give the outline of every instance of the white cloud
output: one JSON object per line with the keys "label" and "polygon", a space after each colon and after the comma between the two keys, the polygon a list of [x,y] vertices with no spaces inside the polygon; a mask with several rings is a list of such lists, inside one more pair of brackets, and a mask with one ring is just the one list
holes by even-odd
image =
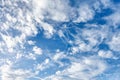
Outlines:
{"label": "white cloud", "polygon": [[92,79],[97,76],[101,74],[105,71],[107,67],[106,63],[101,60],[97,58],[94,57],[96,56],[92,57],[86,57],[79,61],[73,61],[71,65],[67,68],[62,71],[59,71],[59,73],[51,76],[49,77],[47,77],[49,78],[44,80],[53,79],[55,79],[53,78],[60,80],[74,80],[72,79],[76,80],[80,80],[78,79],[83,80],[88,80]]}
{"label": "white cloud", "polygon": [[28,70],[17,69],[17,70],[10,68],[13,66],[11,65],[3,65],[0,67],[1,75],[1,80],[21,80],[19,79],[25,80],[31,77],[32,75],[33,77],[33,73],[32,73]]}
{"label": "white cloud", "polygon": [[79,47],[73,47],[71,48],[72,54],[74,54],[80,52]]}
{"label": "white cloud", "polygon": [[4,40],[4,41],[8,48],[12,48],[16,46],[16,42],[11,36],[3,35],[5,34],[1,35],[3,40]]}
{"label": "white cloud", "polygon": [[33,52],[36,54],[41,55],[43,53],[42,49],[36,46],[33,47]]}
{"label": "white cloud", "polygon": [[1,48],[2,53],[16,53],[16,49],[17,51],[19,47],[19,51],[21,47],[22,50],[23,48],[27,38],[30,36],[35,36],[37,33],[37,29],[35,25],[34,27],[34,23],[31,21],[33,20],[32,13],[25,7],[29,7],[30,3],[29,1],[22,1],[20,2],[24,4],[24,6],[20,6],[19,3],[19,1],[2,1],[4,9],[0,8],[1,11],[2,9],[2,13],[0,14],[4,14],[1,19],[3,19],[0,24],[1,25],[0,30],[0,35],[2,40],[1,43],[2,43]]}
{"label": "white cloud", "polygon": [[77,39],[82,41],[79,42],[75,41],[76,44],[77,42],[77,46],[72,46],[70,50],[71,50],[71,54],[75,54],[81,52],[86,52],[94,49],[91,48],[95,45],[91,44],[87,44],[80,39]]}
{"label": "white cloud", "polygon": [[61,37],[65,37],[65,36],[62,30],[58,30],[60,31],[57,31],[60,38]]}
{"label": "white cloud", "polygon": [[69,68],[66,70],[65,71],[66,74],[73,78],[80,79],[88,80],[100,74],[106,69],[106,65],[102,62],[100,60],[94,61],[94,59],[85,58],[83,61],[83,63],[79,63],[73,62],[73,63],[70,68]]}
{"label": "white cloud", "polygon": [[35,45],[35,41],[29,40],[28,43],[30,45]]}
{"label": "white cloud", "polygon": [[[19,43],[15,40],[16,39],[8,35],[5,35],[1,33],[1,36],[3,40],[2,39],[1,43],[0,47],[1,45],[1,50],[3,50],[8,49],[9,54],[10,53],[13,53],[14,52],[14,48],[15,48],[17,43]],[[6,53],[4,51],[1,52]],[[4,49],[2,49],[2,48],[3,48]]]}
{"label": "white cloud", "polygon": [[45,59],[45,64],[48,64],[50,60],[49,59]]}
{"label": "white cloud", "polygon": [[[33,9],[33,13],[35,17],[36,20],[41,19],[39,20],[47,19],[51,19],[57,21],[65,21],[65,22],[70,20],[71,19],[75,19],[74,22],[85,22],[92,19],[94,16],[94,10],[92,9],[92,5],[94,5],[95,2],[99,4],[97,8],[101,7],[99,5],[101,4],[105,6],[103,7],[108,7],[110,5],[110,1],[108,0],[93,1],[93,4],[91,5],[89,2],[91,1],[82,1],[80,2],[78,1],[80,5],[79,8],[72,7],[68,4],[70,3],[69,0],[66,0],[64,3],[64,0],[58,0],[60,1],[54,0],[55,1],[51,0],[43,0],[45,1],[41,0],[37,0],[32,1],[33,6],[34,4]],[[76,15],[79,14],[79,15],[77,19]],[[76,11],[77,13],[74,12]]]}
{"label": "white cloud", "polygon": [[30,53],[24,57],[28,58],[27,59],[37,60],[36,59],[36,55],[34,53]]}
{"label": "white cloud", "polygon": [[[100,30],[94,29],[86,29],[80,30],[81,32],[81,34],[78,33],[78,34],[73,37],[75,37],[75,41],[71,43],[74,44],[71,48],[72,54],[78,53],[81,52],[93,51],[97,51],[99,49],[97,48],[93,48],[96,46],[100,44],[103,40],[103,39],[107,37],[107,31],[104,31],[103,33],[104,28],[103,26],[103,29],[98,29]],[[79,37],[80,36],[82,37]]]}
{"label": "white cloud", "polygon": [[38,1],[33,1],[33,5],[35,5],[34,8],[34,12],[33,12],[35,16],[41,18],[39,19],[44,19],[45,18],[54,20],[59,21],[66,21],[67,19],[67,15],[66,11],[69,11],[67,10],[68,8],[68,0],[67,0],[65,4],[64,1],[65,0],[59,0],[61,1],[53,0],[55,1],[51,0],[43,0],[45,1],[41,0],[36,0]]}
{"label": "white cloud", "polygon": [[43,63],[37,64],[36,69],[41,71],[49,67],[50,66],[51,66],[50,60],[48,58],[46,59],[42,62]]}
{"label": "white cloud", "polygon": [[53,56],[53,60],[56,61],[66,56],[64,54],[63,52],[58,52]]}
{"label": "white cloud", "polygon": [[113,35],[112,39],[108,42],[107,42],[109,45],[111,50],[118,51],[120,51],[120,41],[119,43],[120,37],[120,33],[117,33]]}
{"label": "white cloud", "polygon": [[49,24],[44,22],[40,22],[41,25],[44,31],[44,34],[46,38],[51,38],[55,31],[54,27]]}
{"label": "white cloud", "polygon": [[104,8],[109,7],[112,5],[111,0],[100,0],[100,1],[104,7]]}
{"label": "white cloud", "polygon": [[113,58],[114,57],[111,51],[108,51],[100,50],[98,53],[99,56],[105,58]]}
{"label": "white cloud", "polygon": [[[94,10],[93,12],[92,8],[89,8],[91,7],[87,4],[81,4],[78,10],[79,17],[73,22],[85,22],[92,19],[94,16]],[[84,6],[83,7],[83,5],[84,5]]]}
{"label": "white cloud", "polygon": [[106,21],[107,19],[108,24],[111,25],[112,25],[116,28],[120,25],[119,21],[120,23],[120,15],[119,17],[120,11],[115,11],[115,13],[113,13],[113,14],[109,16],[104,18]]}
{"label": "white cloud", "polygon": [[16,56],[17,61],[19,59],[23,56],[21,53],[17,53]]}
{"label": "white cloud", "polygon": [[64,58],[67,58],[65,54],[64,53],[64,52],[57,50],[55,54],[56,55],[50,56],[50,57],[54,64],[55,63],[59,64],[58,68],[59,67],[63,67],[65,65],[64,62],[59,61]]}

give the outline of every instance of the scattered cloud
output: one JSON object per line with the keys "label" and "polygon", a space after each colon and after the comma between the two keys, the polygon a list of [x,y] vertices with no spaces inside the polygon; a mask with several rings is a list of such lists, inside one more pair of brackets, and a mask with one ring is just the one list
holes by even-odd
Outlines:
{"label": "scattered cloud", "polygon": [[[109,68],[113,68],[113,62],[119,59],[120,44],[119,40],[120,40],[119,28],[120,24],[120,10],[117,10],[120,8],[119,3],[115,4],[110,0],[100,0],[96,1],[92,0],[88,1],[84,0],[65,0],[67,1],[61,0],[33,0],[35,1],[29,0],[16,0],[18,1],[10,0],[11,1],[5,0],[0,0],[0,11],[0,80],[27,80],[27,79],[31,80],[35,79],[46,80],[88,80],[101,77],[100,75],[107,74],[104,72],[109,72]],[[108,50],[99,49],[99,45],[103,43],[109,46]],[[113,72],[114,76],[120,74],[116,71],[120,71],[118,67],[116,67],[119,63],[119,61],[114,63],[114,67],[118,70]],[[105,13],[103,11],[109,9],[114,12],[106,16],[107,12]],[[111,64],[106,60],[107,59],[111,59]],[[39,73],[44,73],[41,78]],[[101,18],[96,15],[105,16]],[[104,20],[105,24],[98,24],[103,22]],[[97,17],[97,20],[93,19]],[[119,79],[119,77],[116,78]],[[117,54],[117,59],[116,57]]]}
{"label": "scattered cloud", "polygon": [[36,46],[33,47],[33,52],[36,54],[41,55],[43,53],[42,49]]}
{"label": "scattered cloud", "polygon": [[113,35],[112,39],[108,42],[109,45],[112,50],[116,51],[120,51],[119,46],[120,48],[119,38],[120,40],[120,34],[119,33],[115,33],[117,34]]}
{"label": "scattered cloud", "polygon": [[111,51],[108,51],[100,50],[98,53],[99,56],[105,58],[113,58],[114,57]]}
{"label": "scattered cloud", "polygon": [[86,57],[85,59],[85,57],[80,61],[76,62],[72,62],[72,63],[69,67],[62,71],[57,72],[57,74],[49,77],[51,78],[49,79],[53,79],[60,80],[58,79],[65,80],[70,80],[74,79],[77,80],[81,79],[82,80],[89,80],[102,73],[106,70],[107,66],[103,61],[97,58],[97,59],[94,57],[88,57],[90,58]]}
{"label": "scattered cloud", "polygon": [[[86,4],[81,4],[78,10],[79,17],[78,15],[78,18],[73,22],[79,22],[77,23],[81,22],[85,22],[92,19],[94,16],[94,11],[93,11],[91,7],[90,9],[90,6]],[[84,6],[83,7],[83,5],[84,5]]]}

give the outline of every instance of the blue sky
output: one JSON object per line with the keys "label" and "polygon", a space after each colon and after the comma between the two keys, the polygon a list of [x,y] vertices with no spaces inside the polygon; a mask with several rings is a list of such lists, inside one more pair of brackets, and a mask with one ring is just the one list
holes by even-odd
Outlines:
{"label": "blue sky", "polygon": [[120,9],[119,11],[120,5],[120,0],[0,0],[0,80],[119,80],[120,78]]}

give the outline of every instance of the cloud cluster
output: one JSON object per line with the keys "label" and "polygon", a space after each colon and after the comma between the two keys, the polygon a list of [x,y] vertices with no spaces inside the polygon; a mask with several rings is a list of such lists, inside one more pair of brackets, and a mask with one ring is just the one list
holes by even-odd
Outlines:
{"label": "cloud cluster", "polygon": [[[62,71],[58,71],[57,70],[56,75],[51,76],[50,75],[50,79],[59,80],[73,80],[71,79],[78,80],[89,80],[94,79],[94,77],[104,72],[107,67],[105,63],[101,60],[97,58],[94,56],[90,57],[85,57],[81,60],[76,60],[79,62],[75,62],[73,61],[72,63],[69,67]],[[49,80],[49,78],[47,79],[45,80]]]}

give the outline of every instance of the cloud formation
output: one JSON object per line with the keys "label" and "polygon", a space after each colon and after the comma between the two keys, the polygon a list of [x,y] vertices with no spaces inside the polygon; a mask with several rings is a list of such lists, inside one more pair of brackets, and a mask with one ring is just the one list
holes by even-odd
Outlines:
{"label": "cloud formation", "polygon": [[[109,79],[107,80],[116,79],[116,80],[120,78],[115,76],[117,75],[119,76],[118,72],[120,68],[118,67],[120,63],[119,64],[120,54],[120,35],[119,31],[120,25],[120,15],[119,17],[120,12],[119,7],[120,9],[119,2],[115,5],[114,0],[88,0],[90,1],[84,0],[65,0],[67,1],[61,0],[23,0],[0,0],[0,11],[0,80],[58,80],[93,80],[100,79],[98,80]],[[107,74],[114,75],[110,78],[108,78]]]}

